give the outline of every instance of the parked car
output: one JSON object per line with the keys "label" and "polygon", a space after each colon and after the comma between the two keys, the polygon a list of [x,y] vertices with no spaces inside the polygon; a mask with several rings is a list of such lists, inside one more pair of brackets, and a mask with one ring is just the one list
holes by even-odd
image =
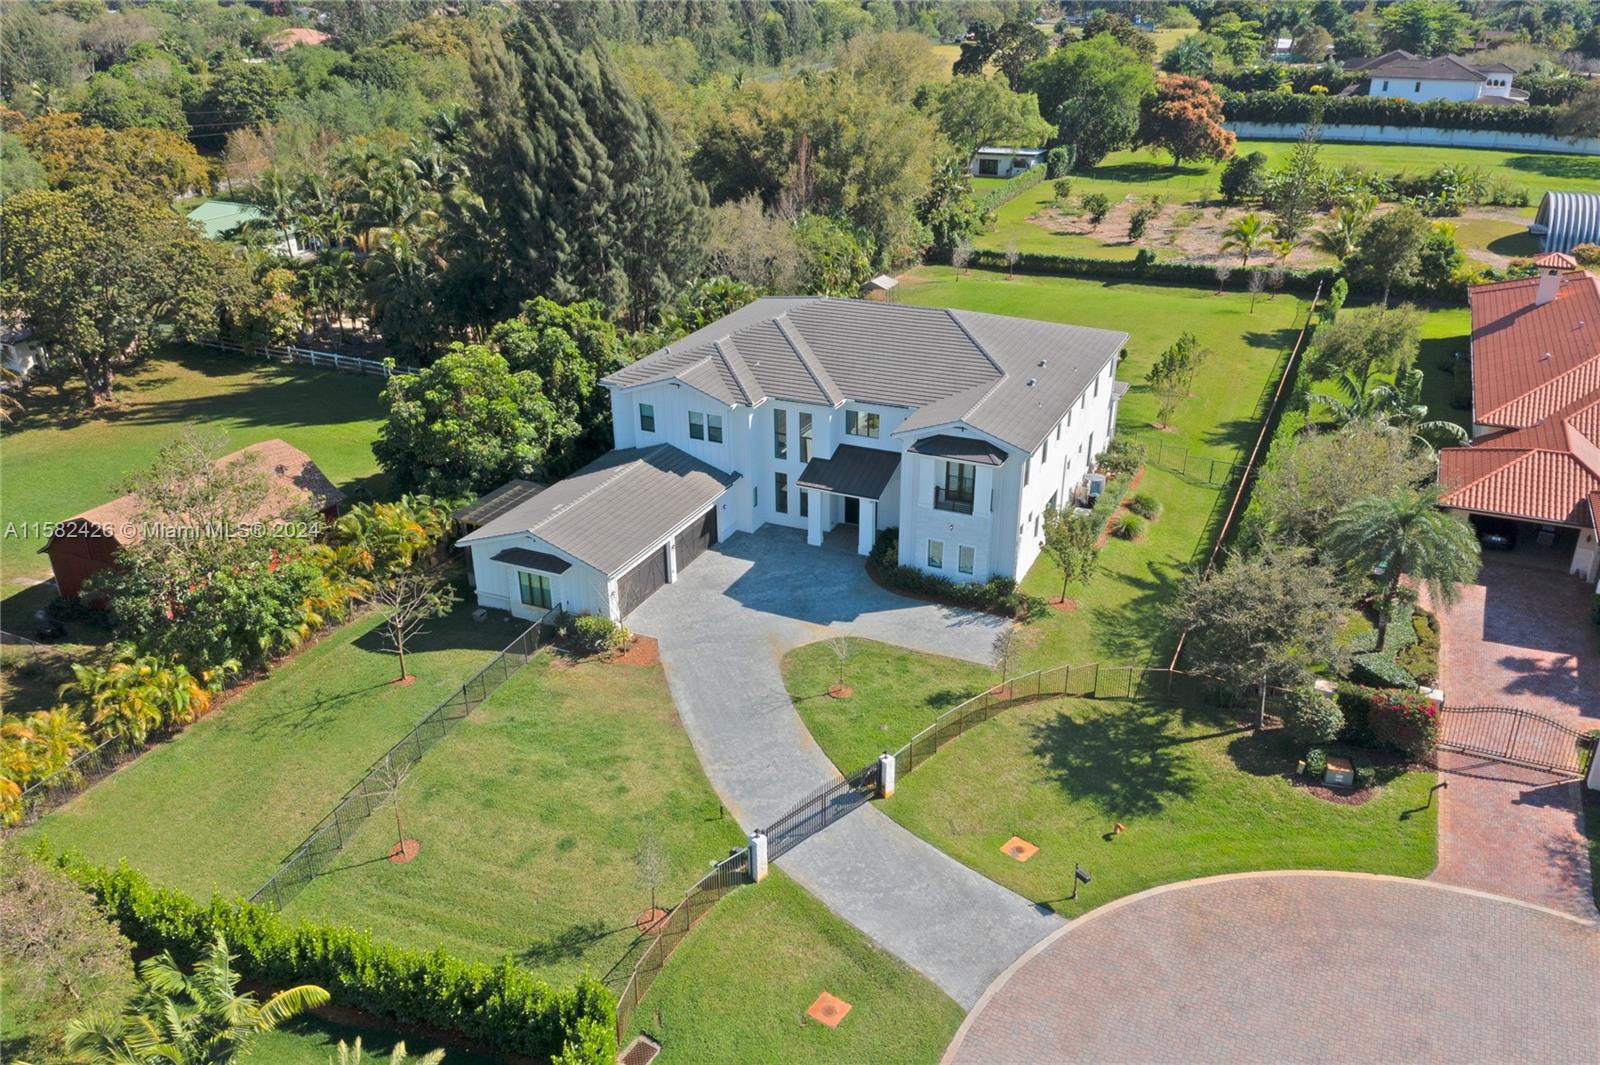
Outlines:
{"label": "parked car", "polygon": [[1473,521],[1480,543],[1485,550],[1508,551],[1515,547],[1517,539],[1517,522],[1486,518],[1474,518]]}

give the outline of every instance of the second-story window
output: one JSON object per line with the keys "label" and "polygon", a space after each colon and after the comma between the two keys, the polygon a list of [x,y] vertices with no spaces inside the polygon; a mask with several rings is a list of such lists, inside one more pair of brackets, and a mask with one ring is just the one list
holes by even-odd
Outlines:
{"label": "second-story window", "polygon": [[880,429],[880,419],[878,414],[870,412],[860,412],[851,410],[846,412],[846,422],[845,431],[847,435],[871,438],[878,438]]}
{"label": "second-story window", "polygon": [[705,440],[705,417],[701,412],[688,411],[689,437],[694,440]]}
{"label": "second-story window", "polygon": [[787,460],[788,454],[787,411],[774,408],[774,455],[776,459]]}
{"label": "second-story window", "polygon": [[723,442],[723,424],[721,416],[707,413],[706,417],[707,427],[707,439],[711,442],[719,443]]}
{"label": "second-story window", "polygon": [[655,417],[653,405],[644,403],[639,404],[639,414],[640,430],[647,432],[655,432]]}
{"label": "second-story window", "polygon": [[945,462],[943,484],[935,487],[934,506],[939,509],[968,514],[972,514],[975,492],[975,465],[956,462]]}
{"label": "second-story window", "polygon": [[804,462],[809,462],[811,458],[813,427],[811,413],[801,412],[798,417],[799,423],[799,461]]}

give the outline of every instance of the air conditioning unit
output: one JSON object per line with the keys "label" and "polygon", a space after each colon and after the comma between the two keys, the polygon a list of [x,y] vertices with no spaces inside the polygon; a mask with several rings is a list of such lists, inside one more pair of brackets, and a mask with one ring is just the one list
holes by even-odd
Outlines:
{"label": "air conditioning unit", "polygon": [[1097,473],[1091,473],[1088,477],[1088,492],[1091,499],[1098,498],[1104,491],[1106,484],[1106,479],[1105,475]]}

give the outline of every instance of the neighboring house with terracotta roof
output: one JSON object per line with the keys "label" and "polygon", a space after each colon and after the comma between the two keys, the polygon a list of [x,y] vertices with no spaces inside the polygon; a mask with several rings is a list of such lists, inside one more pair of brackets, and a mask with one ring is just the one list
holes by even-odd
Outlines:
{"label": "neighboring house with terracotta roof", "polygon": [[1527,102],[1528,94],[1512,86],[1515,73],[1512,67],[1499,63],[1478,65],[1453,55],[1423,58],[1404,50],[1394,50],[1370,59],[1357,60],[1346,64],[1346,69],[1366,75],[1365,95],[1405,99],[1416,102],[1439,100],[1493,104],[1519,104]]}
{"label": "neighboring house with terracotta roof", "polygon": [[802,531],[814,547],[842,526],[858,554],[868,554],[880,530],[899,529],[899,563],[964,582],[1025,575],[1041,548],[1044,515],[1089,492],[1094,458],[1111,439],[1122,386],[1114,371],[1128,334],[1003,316],[857,300],[771,297],[760,299],[603,379],[611,394],[615,450],[566,479],[504,506],[486,496],[488,518],[457,542],[470,548],[479,603],[533,617],[554,606],[621,619],[703,551],[734,533],[776,524]]}
{"label": "neighboring house with terracotta roof", "polygon": [[1468,445],[1440,451],[1440,476],[1445,507],[1484,519],[1500,519],[1532,527],[1524,530],[1543,546],[1572,549],[1568,571],[1588,581],[1600,580],[1600,281],[1562,253],[1547,253],[1537,259],[1538,277],[1474,286],[1468,291],[1472,317],[1471,356],[1474,440]]}
{"label": "neighboring house with terracotta roof", "polygon": [[[76,597],[90,577],[113,564],[117,551],[142,539],[144,531],[140,523],[142,503],[138,496],[130,493],[81,513],[59,524],[42,552],[49,555],[60,596]],[[238,523],[268,522],[300,509],[311,509],[330,519],[336,517],[345,494],[334,485],[305,453],[278,439],[269,439],[217,459],[218,467],[245,457],[270,483],[265,503],[254,513],[236,517]]]}

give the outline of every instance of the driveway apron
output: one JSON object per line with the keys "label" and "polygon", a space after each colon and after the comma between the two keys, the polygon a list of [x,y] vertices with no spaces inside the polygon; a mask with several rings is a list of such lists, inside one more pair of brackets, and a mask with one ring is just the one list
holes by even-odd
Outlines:
{"label": "driveway apron", "polygon": [[[986,661],[1002,619],[903,598],[874,585],[863,571],[861,557],[829,547],[809,547],[799,531],[770,528],[755,534],[739,534],[706,553],[628,616],[631,629],[656,637],[676,707],[712,784],[746,830],[766,825],[841,775],[807,732],[783,685],[779,660],[795,646],[843,634],[974,661]],[[778,866],[879,945],[921,972],[964,1007],[970,1008],[988,984],[1020,955],[1062,923],[1060,918],[960,864],[868,805],[835,823],[782,856]]]}

